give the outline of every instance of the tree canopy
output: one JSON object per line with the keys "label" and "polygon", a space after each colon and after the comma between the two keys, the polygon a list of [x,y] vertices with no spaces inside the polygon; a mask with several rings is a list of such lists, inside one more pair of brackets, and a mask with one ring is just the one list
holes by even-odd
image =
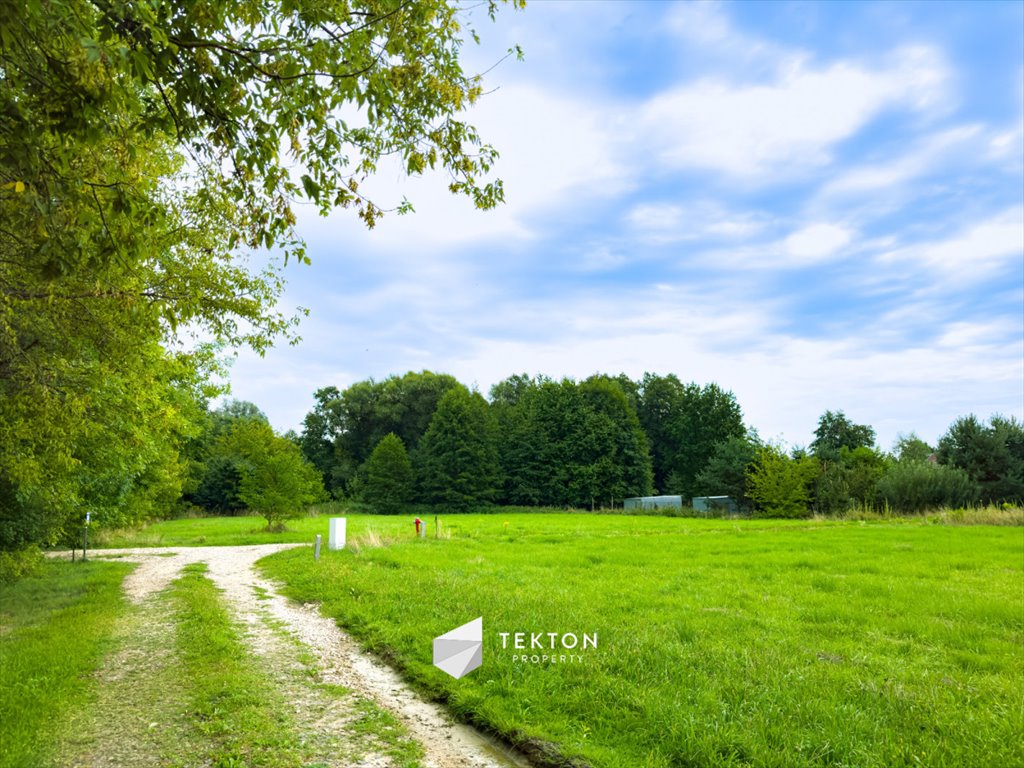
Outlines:
{"label": "tree canopy", "polygon": [[815,438],[809,446],[812,453],[817,457],[824,460],[837,460],[842,449],[854,450],[860,448],[871,448],[875,441],[875,431],[871,426],[854,424],[841,410],[834,412],[826,410],[819,420],[818,426],[815,431]]}
{"label": "tree canopy", "polygon": [[695,383],[683,384],[673,373],[665,376],[646,373],[639,384],[638,411],[640,422],[651,443],[655,487],[660,491],[691,497],[697,492],[697,477],[711,459],[716,445],[731,438],[744,436],[745,432],[741,410],[734,395],[713,383],[702,386]]}
{"label": "tree canopy", "polygon": [[957,419],[940,439],[938,446],[938,458],[940,462],[963,470],[972,481],[977,484],[979,496],[983,501],[990,502],[1003,499],[1024,500],[1024,427],[1016,419],[994,415],[986,425],[972,414]]}
{"label": "tree canopy", "polygon": [[461,7],[439,0],[343,0],[298,4],[273,0],[119,2],[76,0],[56,3],[33,0],[0,6],[0,368],[0,547],[53,540],[86,510],[135,519],[180,494],[184,481],[179,450],[196,430],[223,349],[247,345],[261,354],[277,337],[292,337],[296,320],[276,310],[286,262],[308,260],[296,227],[295,204],[310,203],[320,212],[349,207],[371,228],[386,207],[364,196],[362,184],[390,156],[412,175],[433,169],[448,175],[450,189],[486,209],[502,200],[501,182],[483,179],[497,155],[459,115],[483,92],[480,77],[464,72],[459,57],[465,36],[476,38]]}
{"label": "tree canopy", "polygon": [[324,489],[314,468],[304,460],[298,446],[286,438],[276,435],[270,425],[259,419],[244,418],[235,420],[218,440],[219,451],[233,458],[239,473],[238,498],[248,509],[266,518],[269,528],[282,528],[285,520],[301,516],[308,505],[322,498]]}

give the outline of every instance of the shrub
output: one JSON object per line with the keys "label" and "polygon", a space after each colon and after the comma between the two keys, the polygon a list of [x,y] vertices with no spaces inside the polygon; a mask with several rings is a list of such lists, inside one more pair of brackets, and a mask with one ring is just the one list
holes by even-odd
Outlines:
{"label": "shrub", "polygon": [[896,463],[877,482],[878,501],[902,512],[909,513],[949,506],[964,506],[972,503],[978,498],[978,487],[963,469],[924,461],[909,461]]}
{"label": "shrub", "polygon": [[779,447],[769,444],[758,449],[757,460],[748,472],[748,494],[757,505],[758,515],[763,517],[798,518],[809,516],[810,486],[818,474],[817,462],[810,457],[790,458]]}
{"label": "shrub", "polygon": [[12,583],[26,577],[36,575],[41,569],[43,558],[38,548],[33,546],[11,551],[0,551],[0,585]]}

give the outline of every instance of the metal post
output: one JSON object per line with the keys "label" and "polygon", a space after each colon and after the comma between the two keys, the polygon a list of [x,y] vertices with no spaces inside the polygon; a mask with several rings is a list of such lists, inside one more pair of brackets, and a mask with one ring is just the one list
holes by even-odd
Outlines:
{"label": "metal post", "polygon": [[87,550],[87,538],[88,526],[84,525],[82,533],[82,541],[83,555],[82,559],[84,562],[87,558],[86,554]]}
{"label": "metal post", "polygon": [[319,561],[321,550],[321,544],[322,538],[320,534],[316,534],[315,540],[314,559]]}

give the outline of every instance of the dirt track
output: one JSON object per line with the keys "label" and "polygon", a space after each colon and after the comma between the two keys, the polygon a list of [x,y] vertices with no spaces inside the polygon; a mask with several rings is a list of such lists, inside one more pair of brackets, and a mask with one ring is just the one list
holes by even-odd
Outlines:
{"label": "dirt track", "polygon": [[[317,659],[318,681],[339,685],[353,692],[353,696],[369,699],[398,718],[423,747],[429,768],[504,768],[529,765],[522,758],[515,756],[471,728],[453,722],[443,709],[420,698],[391,670],[360,651],[354,641],[312,605],[300,606],[279,595],[275,584],[263,578],[253,566],[258,559],[296,544],[212,547],[146,548],[93,551],[90,558],[113,558],[139,564],[125,580],[124,588],[130,601],[143,606],[175,579],[185,565],[202,562],[208,566],[208,577],[223,591],[225,603],[238,619],[254,652],[266,661],[268,669],[292,665],[300,652],[308,650]],[[351,702],[324,702],[322,690],[295,683],[295,676],[281,676],[277,682],[281,691],[288,699],[299,725],[312,732],[333,730],[332,738],[345,740],[346,711],[352,708]],[[384,759],[333,764],[384,767],[389,763]]]}

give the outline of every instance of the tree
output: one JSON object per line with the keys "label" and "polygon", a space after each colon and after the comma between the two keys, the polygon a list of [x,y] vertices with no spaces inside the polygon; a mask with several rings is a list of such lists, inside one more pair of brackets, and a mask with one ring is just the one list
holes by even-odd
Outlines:
{"label": "tree", "polygon": [[305,458],[320,472],[324,485],[331,493],[335,493],[344,483],[339,471],[335,444],[339,436],[341,401],[341,394],[337,387],[329,386],[317,390],[314,394],[315,406],[304,418],[299,444]]}
{"label": "tree", "polygon": [[305,418],[302,439],[303,454],[318,467],[325,479],[325,484],[335,495],[354,494],[359,483],[361,470],[374,448],[386,434],[393,433],[400,437],[409,451],[414,451],[426,430],[443,394],[460,384],[452,376],[423,371],[388,377],[382,381],[369,380],[357,382],[342,392],[333,387],[326,387],[316,392],[317,405]]}
{"label": "tree", "polygon": [[[311,201],[321,212],[349,206],[371,227],[382,212],[360,189],[384,157],[398,158],[410,175],[435,167],[451,175],[450,189],[486,209],[502,200],[501,182],[482,182],[496,155],[457,115],[481,94],[481,81],[460,68],[461,10],[446,3],[362,0],[301,4],[254,0],[220,3],[160,0],[146,4],[75,0],[55,4],[35,1],[4,5],[0,47],[0,354],[0,547],[52,540],[91,508],[113,518],[117,510],[153,510],[165,505],[183,479],[174,466],[192,429],[190,400],[204,401],[217,392],[207,384],[223,348],[247,345],[260,354],[298,321],[275,310],[287,261],[306,261],[305,247],[296,233],[293,201]],[[275,253],[267,270],[252,270],[245,257],[258,248]],[[158,480],[163,489],[152,494],[142,484]]]}
{"label": "tree", "polygon": [[492,388],[492,409],[496,414],[500,432],[500,458],[505,477],[505,502],[517,504],[548,504],[560,506],[593,507],[600,503],[611,504],[627,496],[649,493],[651,488],[651,465],[647,440],[629,396],[618,378],[598,375],[578,384],[569,378],[558,382],[540,377],[534,380],[516,376]]}
{"label": "tree", "polygon": [[581,383],[579,388],[586,414],[584,425],[588,445],[586,450],[574,458],[586,468],[592,479],[587,483],[581,483],[574,499],[578,505],[585,506],[588,500],[592,510],[597,501],[607,501],[612,505],[629,496],[649,494],[652,489],[653,477],[648,443],[629,395],[624,389],[620,380],[605,376],[594,376]]}
{"label": "tree", "polygon": [[747,494],[747,474],[757,459],[760,442],[755,432],[748,436],[731,438],[716,445],[708,462],[695,480],[695,487],[697,495],[726,495],[733,499],[740,508],[748,510],[753,507],[753,501]]}
{"label": "tree", "polygon": [[[196,405],[202,385],[192,363],[169,355],[153,343],[120,347],[117,329],[101,341],[102,328],[110,317],[97,311],[77,324],[58,305],[47,323],[35,306],[17,315],[0,316],[0,549],[14,549],[33,544],[56,544],[74,530],[76,535],[88,512],[95,526],[125,527],[170,511],[182,488],[187,468],[179,455],[180,446],[195,433]],[[23,347],[12,339],[11,328],[32,329],[33,341]],[[88,353],[74,365],[71,359],[80,350]],[[113,348],[101,357],[94,353],[110,344]],[[68,327],[68,334],[61,340],[57,328]]]}
{"label": "tree", "polygon": [[810,513],[810,487],[817,474],[817,463],[809,457],[791,458],[775,444],[765,444],[758,449],[756,462],[748,470],[748,494],[755,502],[759,515],[766,517],[793,518],[807,517]]}
{"label": "tree", "polygon": [[894,452],[898,461],[903,462],[909,461],[914,462],[922,462],[927,460],[934,453],[934,449],[924,441],[919,438],[914,432],[904,435],[899,435],[893,447]]}
{"label": "tree", "polygon": [[862,446],[852,450],[844,446],[833,461],[820,462],[820,470],[815,483],[814,505],[818,512],[824,514],[841,514],[858,504],[863,506],[874,503],[877,483],[887,469],[891,459],[873,448]]}
{"label": "tree", "polygon": [[875,441],[875,430],[870,426],[853,424],[842,411],[833,412],[827,410],[820,418],[815,434],[815,440],[809,445],[811,453],[820,459],[827,461],[838,460],[840,451],[844,448],[851,450],[863,447],[872,448]]}
{"label": "tree", "polygon": [[[306,198],[325,212],[335,207],[352,207],[372,227],[381,209],[361,194],[359,182],[374,172],[383,157],[396,156],[410,175],[438,166],[451,174],[451,190],[487,209],[502,200],[501,182],[479,183],[497,155],[469,125],[455,117],[482,95],[482,78],[464,73],[459,56],[468,19],[458,6],[441,1],[353,0],[300,5],[272,0],[238,0],[214,5],[193,0],[158,0],[144,5],[72,0],[56,5],[35,1],[7,6],[0,34],[0,66],[6,98],[4,171],[27,211],[35,208],[44,227],[72,245],[78,233],[59,234],[67,224],[62,208],[75,200],[94,210],[93,195],[114,197],[131,207],[141,204],[166,209],[168,199],[139,183],[110,186],[74,161],[76,154],[90,157],[115,149],[134,156],[131,141],[156,136],[166,140],[189,165],[180,169],[199,193],[198,202],[228,216],[226,223],[235,241],[305,257],[295,231],[291,201]],[[110,249],[55,248],[51,256],[69,266],[116,259]]]}
{"label": "tree", "polygon": [[681,408],[683,396],[683,386],[675,375],[661,376],[649,373],[645,373],[641,382],[638,410],[640,422],[650,442],[651,448],[654,487],[663,492],[668,487],[668,478],[674,467],[674,462],[678,449],[677,441],[679,436],[673,425]]}
{"label": "tree", "polygon": [[367,462],[366,473],[367,478],[363,493],[363,499],[367,502],[380,514],[395,514],[412,499],[414,480],[412,467],[404,443],[395,433],[389,433],[376,445]]}
{"label": "tree", "polygon": [[241,421],[252,420],[268,425],[267,416],[254,404],[247,401],[227,400],[212,412],[207,412],[202,420],[199,434],[183,446],[183,453],[190,463],[190,476],[182,493],[184,501],[218,514],[234,514],[246,508],[239,494],[243,475],[240,465],[240,459],[234,452],[226,449],[222,437],[233,429],[234,425]]}
{"label": "tree", "polygon": [[1024,500],[1024,427],[1014,418],[1007,418],[997,415],[992,417],[988,425],[983,424],[973,414],[956,420],[939,441],[937,455],[940,463],[960,468],[978,485],[980,500],[986,503]]}
{"label": "tree", "polygon": [[540,377],[532,379],[525,374],[519,374],[493,385],[490,391],[491,405],[498,431],[498,454],[504,482],[500,499],[502,503],[517,505],[539,505],[546,502],[546,476],[551,473],[544,465],[543,452],[550,447],[545,444],[545,436],[537,429],[539,425],[536,415],[539,388],[546,380]]}
{"label": "tree", "polygon": [[663,376],[646,373],[641,382],[639,400],[639,415],[641,424],[651,443],[655,485],[659,490],[680,494],[687,498],[696,494],[696,477],[709,461],[717,444],[745,434],[741,410],[733,394],[713,383],[703,386],[692,383],[684,385],[673,375]]}
{"label": "tree", "polygon": [[255,419],[238,419],[219,440],[219,452],[234,457],[241,476],[238,492],[238,497],[247,507],[265,518],[270,530],[283,530],[285,520],[300,517],[305,511],[306,506],[320,499],[324,492],[317,472],[314,467],[304,460],[298,447],[286,438],[276,435],[268,423]]}
{"label": "tree", "polygon": [[443,396],[415,455],[419,487],[426,502],[461,511],[482,504],[491,503],[496,499],[501,482],[496,442],[496,424],[486,402],[479,393],[469,391],[461,385],[450,390]]}

